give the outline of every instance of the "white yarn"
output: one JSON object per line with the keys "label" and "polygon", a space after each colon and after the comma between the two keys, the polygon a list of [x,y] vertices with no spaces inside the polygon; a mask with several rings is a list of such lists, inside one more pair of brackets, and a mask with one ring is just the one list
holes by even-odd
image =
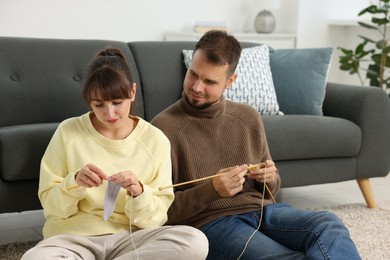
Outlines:
{"label": "white yarn", "polygon": [[266,173],[267,175],[265,168],[264,169],[264,177],[263,194],[261,202],[261,211],[258,225],[256,229],[251,235],[248,239],[241,253],[238,257],[237,260],[241,259],[241,258],[245,251],[249,243],[252,238],[260,228],[263,216],[264,198],[266,190],[266,181],[265,183],[266,177]]}
{"label": "white yarn", "polygon": [[129,219],[129,226],[130,236],[131,242],[133,246],[136,253],[137,258],[135,259],[139,260],[139,256],[138,251],[135,245],[133,237],[132,228],[131,220],[132,218],[133,199],[132,195],[130,195],[130,202]]}

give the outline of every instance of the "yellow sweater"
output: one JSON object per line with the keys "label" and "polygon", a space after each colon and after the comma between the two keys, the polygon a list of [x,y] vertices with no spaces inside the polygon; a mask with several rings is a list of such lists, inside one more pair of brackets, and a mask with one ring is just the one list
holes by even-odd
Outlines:
{"label": "yellow sweater", "polygon": [[[114,233],[129,229],[131,223],[133,230],[162,226],[167,220],[167,210],[174,200],[173,189],[158,190],[159,187],[171,185],[171,168],[170,145],[169,141],[161,131],[139,117],[138,124],[131,134],[125,140],[110,140],[101,135],[93,126],[88,113],[79,117],[68,119],[61,123],[49,144],[41,162],[40,181],[38,195],[44,210],[46,221],[43,232],[45,238],[59,234],[94,235]],[[124,188],[120,190],[114,211],[108,221],[103,221],[104,203],[104,197],[107,186],[107,180],[101,187],[87,188],[83,187],[67,190],[71,186],[78,185],[75,181],[75,173],[88,163],[92,163],[103,170],[108,176],[126,170],[131,170],[143,184],[144,192],[132,200]]]}

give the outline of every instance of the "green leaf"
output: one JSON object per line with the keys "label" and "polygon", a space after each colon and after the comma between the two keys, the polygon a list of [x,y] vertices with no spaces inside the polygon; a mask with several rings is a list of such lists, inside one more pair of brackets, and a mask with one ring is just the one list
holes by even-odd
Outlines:
{"label": "green leaf", "polygon": [[365,36],[359,35],[358,34],[359,37],[368,42],[374,43],[377,42]]}
{"label": "green leaf", "polygon": [[373,78],[378,77],[379,73],[378,75],[378,72],[374,71],[375,70],[368,69],[366,73],[367,77],[369,78]]}
{"label": "green leaf", "polygon": [[363,43],[362,43],[358,45],[355,50],[355,53],[360,53],[364,51],[365,44]]}
{"label": "green leaf", "polygon": [[358,72],[359,71],[360,63],[360,62],[356,60],[351,63],[352,67],[352,69],[354,72]]}
{"label": "green leaf", "polygon": [[379,80],[378,82],[377,78],[370,78],[370,86],[375,87],[379,87]]}
{"label": "green leaf", "polygon": [[375,44],[378,49],[383,49],[384,46],[386,46],[387,42],[388,41],[380,40],[375,43],[377,44]]}
{"label": "green leaf", "polygon": [[341,70],[348,71],[352,68],[352,66],[348,64],[341,64],[339,67]]}
{"label": "green leaf", "polygon": [[381,58],[381,54],[375,54],[371,56],[371,58],[375,63],[376,64],[380,64]]}
{"label": "green leaf", "polygon": [[379,1],[377,7],[377,11],[374,13],[387,13],[389,10],[390,9],[390,5],[389,5],[388,1]]}
{"label": "green leaf", "polygon": [[339,62],[342,63],[348,63],[354,58],[351,56],[342,56],[340,57],[339,58]]}
{"label": "green leaf", "polygon": [[358,24],[362,26],[363,27],[367,28],[368,29],[379,30],[377,27],[377,26],[369,24],[364,22],[358,21]]}
{"label": "green leaf", "polygon": [[384,53],[389,53],[390,51],[390,46],[388,46],[381,51]]}
{"label": "green leaf", "polygon": [[390,22],[389,21],[387,18],[379,18],[373,17],[371,21],[376,24],[380,25],[384,25]]}
{"label": "green leaf", "polygon": [[357,59],[361,59],[372,53],[371,51],[364,51],[356,55],[356,57]]}
{"label": "green leaf", "polygon": [[380,67],[378,65],[374,64],[370,64],[367,69],[367,75],[371,76],[371,77],[373,76],[378,77],[379,75]]}
{"label": "green leaf", "polygon": [[346,55],[350,55],[348,56],[353,55],[353,51],[348,49],[342,48],[339,49]]}
{"label": "green leaf", "polygon": [[360,16],[366,13],[375,13],[376,9],[377,9],[376,5],[372,5],[368,6],[368,7],[364,9],[359,12],[358,16]]}
{"label": "green leaf", "polygon": [[370,85],[373,86],[379,86],[379,82],[378,78],[379,74],[379,67],[374,65],[370,65],[368,68],[366,76],[370,79]]}

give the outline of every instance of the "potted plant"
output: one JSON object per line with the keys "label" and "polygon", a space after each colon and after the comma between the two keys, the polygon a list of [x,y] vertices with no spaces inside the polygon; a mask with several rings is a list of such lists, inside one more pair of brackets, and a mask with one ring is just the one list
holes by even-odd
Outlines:
{"label": "potted plant", "polygon": [[357,75],[362,85],[365,85],[366,81],[369,80],[369,85],[379,87],[389,92],[390,88],[390,56],[389,27],[390,23],[389,19],[390,7],[389,0],[379,0],[376,5],[371,2],[371,4],[359,12],[358,16],[361,16],[365,14],[371,14],[371,22],[369,23],[358,21],[359,25],[367,29],[376,31],[378,35],[378,39],[372,39],[365,36],[359,35],[362,40],[356,47],[355,49],[339,48],[343,54],[339,57],[340,69]]}

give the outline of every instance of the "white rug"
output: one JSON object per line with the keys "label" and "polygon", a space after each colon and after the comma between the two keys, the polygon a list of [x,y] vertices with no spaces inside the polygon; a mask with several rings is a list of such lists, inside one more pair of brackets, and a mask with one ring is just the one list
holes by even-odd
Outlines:
{"label": "white rug", "polygon": [[378,203],[378,208],[372,209],[367,208],[365,204],[355,204],[326,208],[318,208],[318,210],[327,210],[333,212],[341,218],[349,230],[351,237],[354,241],[363,260],[386,260],[390,259],[390,201],[386,202]]}
{"label": "white rug", "polygon": [[[335,207],[317,208],[314,210],[327,210],[335,213],[341,218],[349,230],[352,238],[354,241],[363,260],[390,260],[390,201],[379,203],[377,209],[368,209],[365,204],[356,204],[344,205]],[[33,242],[16,243],[0,246],[0,260],[12,260],[20,259],[21,255],[29,248],[35,245],[37,241]]]}

